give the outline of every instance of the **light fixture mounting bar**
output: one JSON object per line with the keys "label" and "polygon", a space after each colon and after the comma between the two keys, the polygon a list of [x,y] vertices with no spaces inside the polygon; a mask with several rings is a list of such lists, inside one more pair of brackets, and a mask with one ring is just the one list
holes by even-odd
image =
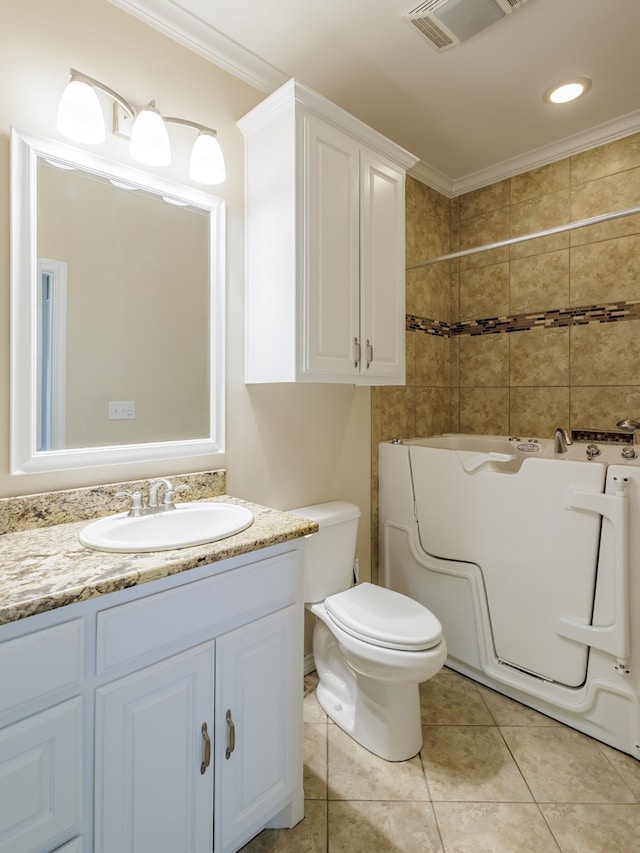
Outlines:
{"label": "light fixture mounting bar", "polygon": [[106,94],[116,102],[120,104],[125,111],[131,118],[135,118],[135,112],[131,105],[117,92],[99,81],[71,67],[70,74],[72,78],[89,84],[100,91]]}

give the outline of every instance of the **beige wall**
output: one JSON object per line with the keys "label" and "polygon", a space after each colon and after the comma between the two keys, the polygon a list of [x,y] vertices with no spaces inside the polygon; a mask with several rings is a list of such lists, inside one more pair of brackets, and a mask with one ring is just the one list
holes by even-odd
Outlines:
{"label": "beige wall", "polygon": [[[228,180],[214,191],[227,201],[227,451],[224,457],[202,457],[190,462],[189,471],[226,467],[229,493],[282,509],[335,498],[350,500],[362,507],[362,519],[358,549],[364,576],[368,577],[370,553],[370,390],[345,386],[278,386],[248,387],[244,385],[244,313],[243,142],[235,121],[263,99],[263,94],[143,24],[104,0],[26,0],[4,3],[0,35],[0,259],[0,496],[35,493],[49,490],[187,471],[185,461],[123,465],[89,470],[14,477],[9,474],[9,126],[59,140],[55,125],[57,105],[72,66],[102,81],[138,106],[154,97],[164,114],[181,116],[217,128],[226,159]],[[176,165],[156,172],[184,183],[191,137],[180,147],[180,129],[173,139]],[[113,137],[99,150],[100,155],[127,162],[126,143]]]}
{"label": "beige wall", "polygon": [[[611,430],[619,418],[640,416],[640,308],[631,303],[640,300],[640,215],[410,271],[407,275],[407,310],[409,317],[407,387],[374,389],[372,424],[373,508],[377,516],[377,448],[379,440],[452,431],[549,437],[557,426],[574,429]],[[409,179],[407,202],[407,263],[525,235],[594,216],[640,205],[640,133],[447,201],[435,191]],[[374,577],[377,563],[377,528],[373,523]],[[481,321],[497,319],[484,333]]]}

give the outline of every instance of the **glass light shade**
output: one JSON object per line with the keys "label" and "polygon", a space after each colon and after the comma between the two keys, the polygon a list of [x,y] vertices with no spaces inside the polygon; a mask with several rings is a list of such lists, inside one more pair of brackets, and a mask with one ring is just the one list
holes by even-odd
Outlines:
{"label": "glass light shade", "polygon": [[223,154],[217,138],[212,133],[201,132],[196,139],[192,150],[190,162],[190,177],[196,182],[203,184],[219,184],[224,182],[226,178],[226,172]]}
{"label": "glass light shade", "polygon": [[161,115],[152,103],[141,110],[136,117],[132,130],[129,149],[131,157],[137,161],[147,165],[158,166],[168,165],[171,161],[170,141],[166,127]]}
{"label": "glass light shade", "polygon": [[104,116],[96,91],[90,84],[73,78],[65,88],[59,104],[57,118],[57,126],[60,133],[73,141],[90,144],[98,144],[105,141],[106,136]]}

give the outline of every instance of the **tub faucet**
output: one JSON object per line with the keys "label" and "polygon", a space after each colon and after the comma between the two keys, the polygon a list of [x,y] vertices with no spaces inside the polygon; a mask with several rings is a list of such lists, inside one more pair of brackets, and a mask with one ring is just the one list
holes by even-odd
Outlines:
{"label": "tub faucet", "polygon": [[567,432],[563,428],[559,427],[555,429],[554,440],[554,453],[559,454],[567,453],[568,447],[573,443]]}

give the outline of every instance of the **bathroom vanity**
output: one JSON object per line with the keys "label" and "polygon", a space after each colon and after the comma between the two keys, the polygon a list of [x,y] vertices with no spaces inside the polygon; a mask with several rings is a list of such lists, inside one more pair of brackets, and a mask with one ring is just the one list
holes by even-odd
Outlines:
{"label": "bathroom vanity", "polygon": [[318,528],[314,523],[248,503],[256,518],[250,528],[228,539],[178,551],[142,554],[103,553],[84,548],[77,539],[85,521],[0,536],[0,853],[48,851],[111,853],[235,851],[266,826],[294,826],[303,816],[302,767],[302,577],[298,539]]}

